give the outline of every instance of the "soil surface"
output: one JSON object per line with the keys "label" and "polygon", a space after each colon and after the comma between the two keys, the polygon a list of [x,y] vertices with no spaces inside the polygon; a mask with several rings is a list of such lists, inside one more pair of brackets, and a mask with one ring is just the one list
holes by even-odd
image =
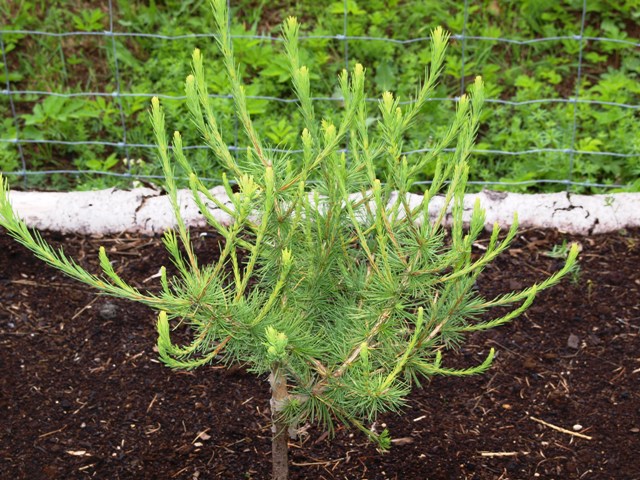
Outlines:
{"label": "soil surface", "polygon": [[[395,441],[390,452],[380,455],[360,432],[340,429],[333,441],[312,427],[302,439],[291,442],[291,479],[640,479],[640,229],[590,237],[565,237],[555,232],[522,231],[510,251],[486,270],[478,283],[482,294],[489,297],[533,283],[559,268],[561,261],[545,255],[565,238],[582,243],[580,274],[541,294],[527,313],[509,325],[470,337],[459,351],[445,353],[443,363],[450,366],[476,365],[493,346],[499,354],[488,374],[469,378],[435,377],[414,392],[403,414],[380,417],[374,428],[388,428]],[[229,370],[213,365],[191,372],[172,371],[159,363],[155,349],[155,313],[142,306],[101,296],[45,266],[18,244],[0,232],[0,479],[267,479],[270,475],[269,387],[265,378],[255,378],[238,366]],[[116,238],[64,237],[51,234],[45,236],[81,264],[96,271],[98,245],[105,245],[122,277],[143,288],[156,289],[159,265],[168,263],[159,239],[124,236]],[[198,237],[197,248],[206,260],[219,247],[216,237]]]}

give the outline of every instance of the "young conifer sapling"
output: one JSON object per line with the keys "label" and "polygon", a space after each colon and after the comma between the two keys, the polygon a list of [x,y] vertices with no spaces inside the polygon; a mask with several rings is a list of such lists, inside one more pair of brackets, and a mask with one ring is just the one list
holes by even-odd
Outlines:
{"label": "young conifer sapling", "polygon": [[[172,368],[191,369],[216,362],[246,364],[255,375],[267,375],[271,386],[273,479],[288,478],[288,439],[306,424],[315,423],[332,433],[335,421],[358,428],[384,449],[390,446],[389,432],[376,433],[367,427],[381,412],[401,410],[413,386],[433,375],[468,376],[486,371],[494,356],[493,348],[479,365],[454,370],[443,365],[442,352],[461,343],[465,333],[493,328],[513,320],[530,306],[538,292],[555,284],[574,267],[578,251],[573,246],[562,269],[527,289],[484,300],[473,287],[482,270],[509,246],[517,231],[517,220],[503,237],[495,224],[486,251],[477,258],[471,255],[472,245],[485,226],[484,210],[476,202],[468,228],[463,228],[463,201],[469,169],[467,163],[478,127],[484,95],[480,77],[461,99],[446,133],[424,153],[409,160],[403,153],[403,140],[432,93],[442,69],[449,36],[439,27],[432,32],[430,65],[413,101],[402,107],[394,94],[385,91],[374,114],[365,101],[365,69],[357,63],[351,72],[343,71],[337,80],[344,100],[340,121],[318,120],[311,94],[309,69],[301,64],[298,43],[299,24],[290,16],[283,24],[284,49],[304,124],[299,158],[267,148],[252,123],[243,86],[233,52],[225,0],[212,0],[217,38],[239,120],[249,142],[244,156],[231,155],[211,103],[200,49],[193,52],[193,69],[185,84],[187,105],[194,125],[228,175],[222,177],[231,204],[224,203],[208,190],[187,158],[179,131],[168,142],[163,111],[157,98],[152,99],[151,119],[165,178],[165,186],[178,226],[164,234],[164,243],[178,272],[171,278],[162,266],[159,293],[142,292],[118,276],[104,248],[98,250],[102,275],[91,274],[59,250],[54,249],[17,217],[9,202],[8,183],[0,178],[0,225],[44,262],[108,295],[140,302],[158,311],[158,347],[161,360]],[[197,259],[178,202],[176,168],[187,174],[194,201],[211,225],[226,241],[215,263],[202,265]],[[417,204],[407,195],[419,174],[430,164],[435,166],[431,185]],[[192,340],[185,346],[171,342],[171,329],[188,327]],[[443,205],[430,222],[429,203],[437,195],[444,195]],[[510,312],[489,320],[484,314],[492,308],[514,305]],[[229,226],[218,221],[211,205],[234,218]],[[446,231],[442,223],[449,214],[452,227]],[[379,119],[372,127],[368,119],[374,115]]]}

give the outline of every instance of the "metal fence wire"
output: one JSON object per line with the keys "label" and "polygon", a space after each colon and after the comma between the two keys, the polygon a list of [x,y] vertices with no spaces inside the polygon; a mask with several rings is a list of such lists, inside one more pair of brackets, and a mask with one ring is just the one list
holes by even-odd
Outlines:
{"label": "metal fence wire", "polygon": [[[21,168],[3,174],[22,177],[26,186],[27,177],[37,175],[43,176],[56,174],[75,175],[83,174],[124,177],[135,179],[162,178],[158,175],[143,175],[131,171],[131,162],[127,162],[125,173],[106,170],[40,169],[31,168],[23,147],[27,145],[59,145],[82,146],[97,145],[116,149],[122,158],[130,158],[130,149],[154,149],[156,145],[130,141],[123,99],[149,99],[154,96],[168,100],[184,100],[185,96],[168,94],[161,92],[129,92],[124,90],[116,38],[142,38],[164,41],[204,38],[215,38],[215,34],[164,35],[144,32],[118,31],[114,28],[115,18],[113,2],[108,0],[108,31],[58,31],[12,29],[11,24],[0,28],[0,50],[4,73],[4,87],[0,92],[0,99],[8,99],[9,111],[0,116],[12,119],[15,135],[7,137],[6,130],[0,132],[0,143],[15,145]],[[602,36],[584,36],[589,0],[582,0],[582,13],[575,25],[575,33],[568,35],[521,39],[468,35],[467,28],[469,17],[469,0],[464,0],[464,18],[462,30],[452,34],[451,39],[460,42],[461,51],[460,74],[460,96],[464,93],[467,86],[465,80],[468,57],[466,51],[471,42],[490,42],[524,46],[548,42],[574,42],[578,45],[573,94],[564,98],[543,98],[520,101],[511,99],[487,98],[486,103],[518,108],[526,105],[545,104],[566,104],[572,107],[572,119],[567,136],[571,140],[565,148],[531,148],[515,151],[494,147],[473,150],[478,154],[489,154],[507,158],[511,157],[552,153],[560,154],[566,158],[568,166],[563,177],[539,179],[534,178],[519,182],[493,180],[474,182],[484,185],[499,185],[507,189],[513,185],[559,184],[570,190],[577,186],[603,188],[628,188],[628,185],[579,181],[574,178],[574,163],[577,155],[592,157],[595,162],[613,158],[630,159],[640,158],[637,149],[631,152],[584,150],[577,149],[579,130],[578,105],[615,107],[623,111],[639,112],[640,105],[581,98],[581,86],[584,73],[584,53],[587,42],[612,42],[635,48],[640,47],[640,42],[634,39],[613,38]],[[14,87],[6,40],[7,35],[21,35],[29,37],[104,37],[111,56],[110,66],[114,87],[113,91],[82,91],[76,92],[25,90]],[[16,106],[19,97],[25,96],[41,100],[50,97],[75,98],[99,98],[112,99],[117,107],[121,132],[121,137],[107,141],[46,138],[32,139],[21,137],[21,123]],[[382,42],[401,46],[422,42],[428,44],[430,37],[397,38],[349,35],[350,0],[343,0],[344,7],[342,31],[331,35],[302,35],[301,40],[328,40],[341,42],[345,68],[349,68],[350,60],[349,44],[355,42]],[[235,39],[275,42],[280,41],[279,37],[268,35],[231,35]],[[247,95],[248,99],[285,103],[295,103],[296,99],[259,95]],[[229,145],[230,151],[242,151],[236,121],[233,143]],[[315,97],[316,102],[341,102],[341,97]],[[430,99],[435,102],[458,102],[459,96]],[[429,148],[419,148],[403,152],[408,156],[428,152]],[[222,93],[210,97],[231,100],[231,95]],[[207,149],[206,145],[191,145],[187,149]],[[370,102],[377,102],[378,98],[366,98]],[[299,151],[271,149],[295,153]]]}

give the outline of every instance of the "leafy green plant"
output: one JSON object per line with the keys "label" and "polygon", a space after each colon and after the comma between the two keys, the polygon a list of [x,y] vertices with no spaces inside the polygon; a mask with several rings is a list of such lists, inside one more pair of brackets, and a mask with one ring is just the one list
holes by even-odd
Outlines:
{"label": "leafy green plant", "polygon": [[43,135],[42,129],[49,127],[56,122],[64,122],[75,121],[87,118],[94,118],[100,116],[100,111],[90,107],[91,103],[85,102],[81,100],[59,96],[48,96],[43,102],[35,106],[32,113],[23,116],[25,126],[34,128],[25,128],[24,130],[30,137],[35,138]]}
{"label": "leafy green plant", "polygon": [[[465,376],[485,372],[494,357],[493,349],[480,364],[456,370],[442,365],[443,352],[462,343],[465,333],[493,328],[513,320],[530,306],[538,292],[555,284],[576,265],[577,247],[568,249],[565,266],[546,279],[526,289],[486,300],[472,288],[483,269],[509,246],[517,231],[516,220],[503,239],[496,224],[483,256],[472,256],[472,245],[484,227],[485,213],[476,202],[468,230],[463,229],[463,201],[469,170],[467,162],[479,124],[484,95],[482,79],[476,78],[469,95],[462,96],[443,136],[435,141],[434,149],[411,162],[403,155],[404,135],[432,94],[444,64],[448,35],[439,27],[432,32],[431,65],[413,103],[402,109],[393,93],[385,92],[378,104],[379,121],[370,126],[365,90],[365,70],[359,63],[339,75],[339,87],[345,103],[337,122],[318,120],[311,92],[309,69],[300,62],[298,22],[290,17],[283,24],[284,49],[304,125],[300,139],[303,160],[292,163],[286,154],[270,153],[253,124],[230,39],[225,0],[213,0],[220,49],[238,117],[250,146],[238,159],[228,150],[211,102],[201,50],[193,52],[193,73],[186,78],[185,89],[191,120],[238,188],[223,176],[230,203],[224,203],[206,189],[185,154],[181,133],[174,132],[170,149],[164,114],[157,97],[152,100],[151,117],[168,196],[177,220],[177,230],[165,233],[164,242],[178,273],[170,279],[164,266],[160,271],[160,294],[143,293],[118,276],[103,247],[99,253],[102,276],[91,274],[28,229],[11,208],[6,182],[1,180],[0,225],[45,262],[107,294],[140,302],[158,310],[158,349],[161,360],[172,368],[191,369],[214,362],[241,362],[257,375],[268,374],[271,390],[273,478],[287,479],[288,437],[310,421],[332,432],[335,421],[357,427],[384,449],[390,446],[389,432],[376,433],[365,426],[381,412],[401,410],[412,387],[433,375]],[[194,200],[209,223],[226,241],[215,263],[202,265],[195,256],[189,232],[182,219],[175,177],[179,169],[187,174]],[[418,173],[428,164],[435,164],[431,187],[417,203],[407,196]],[[171,342],[171,329],[187,324],[193,340],[182,347]],[[204,202],[211,202],[234,219],[232,225],[223,225]],[[441,191],[445,201],[431,221],[428,204]],[[488,320],[483,316],[490,308],[517,305],[509,312]],[[384,183],[377,177],[376,164],[389,165]],[[449,235],[442,224],[449,211],[454,222]],[[351,149],[348,155],[342,150],[348,134]]]}
{"label": "leafy green plant", "polygon": [[111,169],[118,164],[119,161],[116,154],[110,154],[107,158],[103,159],[93,159],[86,161],[86,165],[93,170],[100,171],[107,171]]}
{"label": "leafy green plant", "polygon": [[565,259],[569,256],[571,246],[567,242],[565,239],[561,244],[554,245],[551,250],[545,253],[545,255],[551,258],[560,259]]}
{"label": "leafy green plant", "polygon": [[[486,106],[477,148],[488,152],[474,158],[471,181],[525,182],[501,188],[519,191],[560,191],[567,187],[561,183],[531,183],[536,180],[563,181],[570,176],[574,181],[628,185],[637,191],[640,150],[637,110],[616,106],[578,104],[575,143],[573,105],[556,102],[575,96],[580,42],[572,37],[579,32],[582,3],[570,1],[498,2],[491,0],[463,1],[364,1],[347,1],[347,42],[333,38],[345,30],[344,2],[295,2],[312,35],[324,37],[301,40],[300,56],[310,69],[317,97],[339,98],[332,76],[348,62],[368,64],[372,96],[378,96],[392,86],[400,100],[407,100],[414,94],[414,81],[431,58],[424,39],[402,45],[364,38],[427,39],[429,26],[439,24],[454,32],[484,38],[453,41],[444,65],[446,75],[434,96],[441,98],[460,96],[462,84],[473,83],[469,73],[480,74],[487,84],[486,96],[492,100],[523,101],[550,99],[551,103],[512,105],[492,103]],[[140,37],[115,37],[122,92],[180,95],[181,57],[198,46],[213,59],[200,40],[187,35],[209,33],[206,2],[201,0],[150,2],[137,0],[114,2],[114,29],[123,31],[186,36],[172,40]],[[110,37],[80,36],[62,39],[43,36],[3,33],[12,90],[114,92],[114,61]],[[640,72],[640,51],[636,48],[639,17],[633,0],[612,3],[588,0],[584,37],[608,37],[618,41],[584,41],[580,99],[637,105],[640,97],[635,79]],[[231,25],[235,48],[245,78],[251,80],[246,95],[289,99],[287,62],[274,56],[275,43],[246,36],[271,35],[289,1],[234,0],[231,4],[236,14]],[[47,3],[29,1],[0,4],[0,23],[8,29],[34,29],[60,32],[78,28],[98,31],[107,14],[77,1]],[[22,146],[29,170],[58,167],[63,158],[80,170],[87,170],[86,161],[114,153],[113,149],[92,145]],[[286,117],[293,132],[303,127],[302,119],[292,114],[292,105],[265,99],[246,99],[257,128],[286,149],[294,138],[278,124]],[[433,102],[423,107],[424,123],[406,132],[405,145],[407,151],[429,148],[455,110],[455,102]],[[52,133],[67,132],[67,140],[84,141],[87,130],[93,140],[112,142],[122,138],[122,125],[116,122],[60,121]],[[146,98],[123,98],[128,140],[140,144],[145,135],[142,119]],[[236,143],[233,103],[227,98],[218,100],[219,121],[228,143]],[[167,115],[191,145],[199,140],[190,138],[185,105],[164,102]],[[18,116],[22,127],[36,104],[44,102],[46,97],[17,96]],[[206,72],[212,88],[225,95],[229,91],[225,76],[211,69]],[[500,42],[497,37],[525,40],[557,36],[570,38],[522,45]],[[150,175],[161,173],[161,165],[151,162],[151,150],[137,149],[133,155],[146,157]],[[208,166],[207,177],[220,178],[221,166],[209,158],[200,162]],[[323,118],[332,116],[333,101],[316,103],[316,110]],[[524,152],[532,150],[539,152],[516,155],[499,154],[495,151]],[[3,150],[17,155],[16,145],[5,144]],[[592,192],[600,189],[576,186],[575,192]],[[427,167],[420,176],[427,181],[433,172]],[[51,186],[62,189],[65,185],[50,177]],[[238,146],[248,142],[239,128]],[[600,155],[607,150],[627,157]],[[565,151],[572,148],[586,153],[572,155]],[[78,187],[86,187],[85,178],[77,179]],[[116,152],[121,158],[131,154],[121,149]],[[61,139],[47,132],[46,139]],[[11,110],[0,110],[7,119]]]}
{"label": "leafy green plant", "polygon": [[[49,96],[41,103],[35,105],[32,113],[22,115],[23,125],[19,132],[21,138],[33,141],[71,141],[76,142],[91,139],[92,127],[101,121],[108,122],[108,110],[98,108],[96,103],[80,99],[57,96]],[[45,143],[37,146],[40,154],[39,159],[32,159],[28,166],[32,169],[44,164],[54,168],[73,168],[73,164],[68,164],[61,151],[73,152],[74,161],[76,168],[85,169],[91,169],[86,160],[96,165],[96,161],[102,166],[108,165],[111,161],[104,157],[104,151],[101,147],[86,151],[82,145],[70,145],[62,149],[54,143]],[[34,181],[43,181],[43,177]]]}
{"label": "leafy green plant", "polygon": [[99,9],[88,9],[86,10],[81,10],[78,14],[73,16],[73,24],[78,30],[85,31],[96,31],[103,28],[104,19],[106,18],[106,14]]}
{"label": "leafy green plant", "polygon": [[[10,172],[19,170],[20,166],[18,151],[9,143],[0,143],[0,172],[5,171]],[[11,118],[6,118],[1,123],[1,129],[8,134],[9,138],[15,138],[15,126]]]}
{"label": "leafy green plant", "polygon": [[[561,244],[554,245],[550,251],[543,254],[549,257],[566,261],[572,254],[572,250],[575,249],[581,250],[580,244],[570,244],[564,239]],[[580,282],[581,270],[580,266],[576,264],[572,269],[570,273],[570,282],[575,285],[576,285]]]}

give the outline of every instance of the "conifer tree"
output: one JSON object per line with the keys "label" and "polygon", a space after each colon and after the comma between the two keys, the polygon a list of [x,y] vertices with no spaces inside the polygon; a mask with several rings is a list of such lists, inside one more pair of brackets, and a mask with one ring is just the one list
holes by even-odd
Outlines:
{"label": "conifer tree", "polygon": [[[572,247],[564,268],[527,289],[484,300],[473,287],[482,270],[509,246],[517,231],[517,219],[504,236],[495,224],[486,251],[478,258],[471,256],[472,245],[485,226],[484,210],[476,202],[468,228],[463,228],[463,201],[469,169],[467,162],[477,132],[484,95],[482,80],[477,77],[468,95],[462,95],[447,131],[427,152],[411,162],[402,152],[405,135],[434,91],[444,61],[448,35],[439,27],[432,32],[431,62],[414,100],[403,107],[391,92],[385,92],[377,106],[378,123],[371,127],[365,95],[365,69],[357,63],[351,72],[343,71],[338,80],[344,103],[339,123],[317,119],[311,92],[309,68],[301,64],[298,45],[299,24],[290,16],[283,24],[284,49],[305,127],[300,136],[302,155],[298,160],[268,148],[255,130],[247,106],[246,95],[234,56],[224,0],[212,0],[217,37],[238,117],[249,143],[245,156],[236,158],[226,145],[210,99],[201,50],[193,51],[193,71],[185,80],[186,101],[194,125],[227,173],[222,179],[231,203],[226,204],[210,193],[187,158],[179,131],[168,142],[163,111],[157,98],[152,99],[150,116],[165,177],[165,188],[177,220],[177,228],[164,233],[164,243],[178,272],[170,278],[162,266],[159,294],[138,291],[116,273],[103,247],[98,251],[102,275],[91,274],[59,250],[55,250],[16,216],[9,202],[8,183],[0,178],[0,226],[43,261],[106,294],[139,302],[158,310],[158,349],[161,360],[171,368],[190,369],[216,362],[246,364],[254,374],[267,376],[271,386],[273,479],[288,478],[288,438],[307,423],[315,423],[332,433],[335,421],[358,428],[384,449],[390,446],[389,432],[373,433],[366,425],[383,412],[401,410],[412,388],[433,375],[467,376],[487,371],[495,354],[491,348],[483,362],[464,369],[447,368],[443,362],[443,352],[460,344],[468,332],[490,329],[513,320],[530,306],[538,292],[555,284],[575,265],[577,249]],[[215,263],[202,265],[197,259],[179,207],[176,168],[187,174],[193,197],[211,227],[226,241]],[[418,204],[407,197],[415,180],[428,164],[435,165],[432,183]],[[185,345],[172,344],[171,329],[187,327],[193,340]],[[434,221],[429,220],[428,204],[438,194],[445,200]],[[207,205],[212,204],[234,218],[229,226],[220,223]],[[513,305],[511,312],[486,321],[487,310]],[[452,228],[446,231],[442,222],[451,214]]]}

